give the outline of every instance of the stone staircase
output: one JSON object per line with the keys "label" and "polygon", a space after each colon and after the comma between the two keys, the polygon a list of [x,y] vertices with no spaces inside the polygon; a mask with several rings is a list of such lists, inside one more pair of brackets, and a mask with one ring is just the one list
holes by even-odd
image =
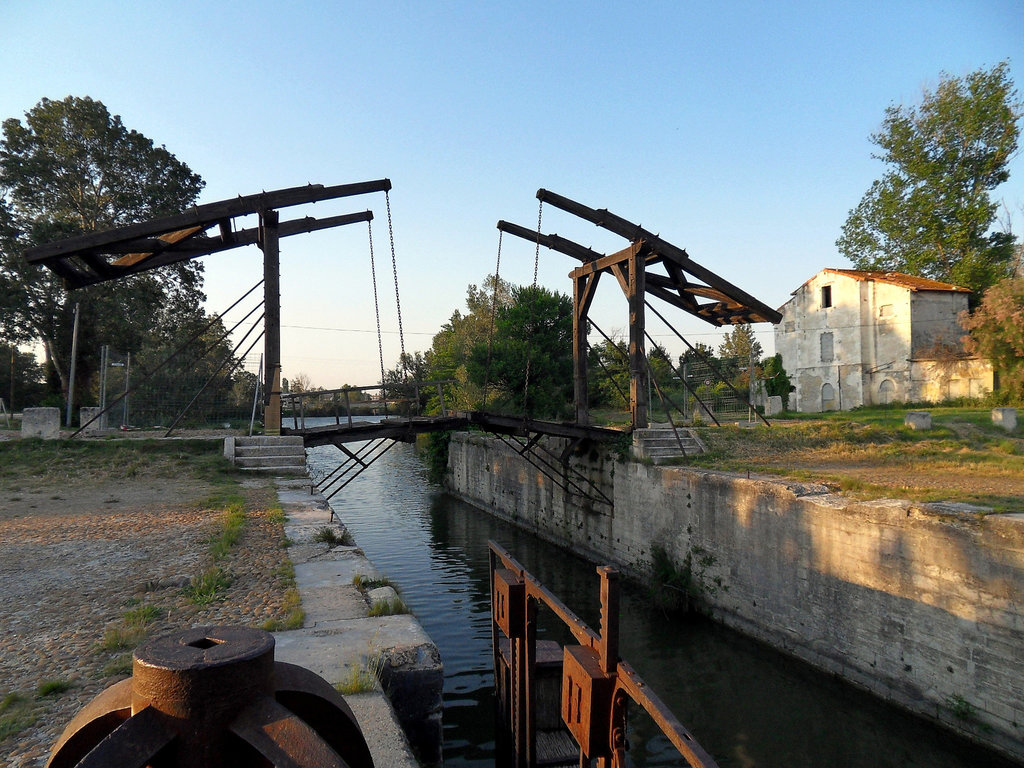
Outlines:
{"label": "stone staircase", "polygon": [[277,475],[306,475],[306,457],[302,436],[256,436],[254,437],[230,437],[225,439],[224,454],[238,469]]}
{"label": "stone staircase", "polygon": [[[706,447],[691,429],[680,426],[676,428],[679,434],[679,441],[670,426],[656,425],[648,428],[633,430],[633,454],[635,458],[649,460],[656,464],[662,463],[669,459],[695,455],[707,451]],[[685,453],[680,448],[680,441]]]}

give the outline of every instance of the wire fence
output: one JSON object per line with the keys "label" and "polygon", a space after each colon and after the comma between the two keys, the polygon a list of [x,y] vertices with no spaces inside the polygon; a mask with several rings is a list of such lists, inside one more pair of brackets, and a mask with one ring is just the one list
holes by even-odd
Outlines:
{"label": "wire fence", "polygon": [[184,356],[182,360],[156,370],[161,361],[107,347],[101,353],[101,370],[98,383],[97,401],[101,408],[110,408],[100,418],[100,427],[123,430],[169,428],[176,423],[176,428],[191,429],[240,427],[249,424],[257,392],[260,364],[260,354],[248,354],[236,366],[233,360],[218,370],[222,361]]}

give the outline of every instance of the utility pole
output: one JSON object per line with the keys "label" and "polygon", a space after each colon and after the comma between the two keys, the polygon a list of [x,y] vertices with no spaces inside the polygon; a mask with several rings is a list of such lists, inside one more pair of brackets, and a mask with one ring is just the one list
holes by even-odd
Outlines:
{"label": "utility pole", "polygon": [[77,362],[77,353],[80,311],[80,304],[76,302],[74,313],[73,333],[71,355],[67,403],[66,408],[66,426],[70,428],[72,424],[73,405],[75,392],[75,382]]}

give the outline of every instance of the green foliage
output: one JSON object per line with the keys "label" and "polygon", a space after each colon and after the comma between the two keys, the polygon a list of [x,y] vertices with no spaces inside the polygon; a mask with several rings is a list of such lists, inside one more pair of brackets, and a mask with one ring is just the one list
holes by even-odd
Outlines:
{"label": "green foliage", "polygon": [[488,379],[497,388],[499,407],[514,413],[544,418],[566,417],[572,409],[572,301],[570,297],[539,286],[513,287],[511,303],[498,309],[492,343],[480,342],[473,348],[468,365],[470,380],[481,388]]}
{"label": "green foliage", "polygon": [[131,629],[139,629],[143,628],[156,619],[159,618],[162,612],[158,606],[151,604],[143,604],[124,613],[123,620],[126,626]]}
{"label": "green foliage", "polygon": [[224,598],[223,592],[231,585],[231,575],[221,568],[215,566],[206,570],[193,580],[192,584],[184,590],[191,602],[199,606],[203,606]]}
{"label": "green foliage", "polygon": [[656,606],[663,610],[693,610],[699,607],[702,600],[707,596],[716,594],[719,589],[727,590],[720,577],[708,577],[707,572],[718,560],[715,556],[701,547],[695,546],[688,549],[682,563],[678,565],[662,545],[654,545],[651,550],[652,566],[650,585],[651,598]]}
{"label": "green foliage", "polygon": [[23,695],[16,692],[10,692],[0,702],[0,743],[31,726],[38,719],[38,714]]}
{"label": "green foliage", "polygon": [[409,613],[408,607],[400,597],[388,599],[375,602],[370,608],[367,616],[374,617],[405,614]]}
{"label": "green foliage", "polygon": [[[428,379],[433,380],[455,380],[459,384],[445,387],[445,404],[448,409],[473,409],[479,405],[483,397],[482,389],[470,380],[467,366],[473,350],[490,339],[494,324],[493,320],[499,310],[511,303],[511,287],[506,281],[488,276],[480,287],[472,283],[467,287],[466,312],[455,310],[449,320],[433,338],[431,350],[425,354]],[[434,412],[439,412],[439,403],[432,392],[430,402]]]}
{"label": "green foliage", "polygon": [[41,340],[47,357],[48,372],[66,393],[74,304],[81,304],[78,372],[82,389],[97,368],[99,346],[116,338],[126,349],[139,350],[146,336],[157,328],[174,326],[176,317],[195,313],[202,300],[202,265],[191,261],[142,274],[112,284],[81,289],[70,299],[59,278],[47,269],[29,265],[22,256],[25,249],[33,245],[179,212],[194,204],[205,183],[165,148],[129,129],[98,100],[70,96],[60,101],[43,99],[20,120],[5,119],[0,147],[0,310],[0,335],[18,342]]}
{"label": "green foliage", "polygon": [[330,547],[334,547],[342,545],[349,546],[353,545],[353,539],[347,530],[343,530],[340,534],[334,527],[324,526],[317,530],[313,537],[313,541],[319,543],[326,543]]}
{"label": "green foliage", "polygon": [[793,388],[791,381],[782,364],[782,355],[777,353],[773,356],[766,359],[762,368],[762,377],[765,383],[765,390],[768,396],[781,396],[784,409],[788,409],[789,401],[789,396]]}
{"label": "green foliage", "polygon": [[226,557],[231,548],[235,546],[240,538],[245,522],[244,501],[234,501],[228,506],[222,519],[219,534],[211,541],[210,548],[211,554],[215,562]]}
{"label": "green foliage", "polygon": [[431,482],[439,484],[443,482],[447,472],[450,442],[452,435],[451,431],[429,433],[424,441],[425,447],[421,450],[427,465],[428,478]]}
{"label": "green foliage", "polygon": [[[9,412],[41,404],[45,389],[45,381],[43,369],[37,362],[33,354],[13,348],[0,347],[0,396],[4,401]],[[3,338],[3,331],[0,327],[0,338]],[[4,305],[0,299],[0,309]]]}
{"label": "green foliage", "polygon": [[965,343],[966,350],[983,358],[990,359],[998,372],[1000,388],[1004,390],[1017,399],[1024,399],[1024,278],[1016,278],[1002,281],[988,289],[983,296],[980,304],[970,316],[962,318],[963,325],[970,334]]}
{"label": "green foliage", "polygon": [[925,91],[919,107],[889,106],[881,130],[870,137],[887,169],[848,216],[836,246],[857,268],[904,272],[965,286],[978,293],[1009,274],[1014,255],[1014,238],[1007,232],[988,232],[997,215],[989,193],[1009,177],[1008,163],[1017,148],[1022,104],[1009,76],[1009,63],[1005,61],[988,70],[978,70],[960,78],[943,74],[935,91]]}
{"label": "green foliage", "polygon": [[747,367],[747,363],[752,357],[755,364],[759,362],[763,354],[763,349],[754,334],[752,327],[749,323],[735,325],[731,331],[724,336],[718,350],[718,357],[723,358],[735,358],[739,360],[741,367]]}
{"label": "green foliage", "polygon": [[369,654],[363,663],[350,667],[340,682],[336,685],[336,689],[344,696],[354,695],[373,691],[377,689],[379,677],[383,668],[385,659],[382,651],[378,650]]}
{"label": "green foliage", "polygon": [[38,685],[36,691],[37,697],[42,698],[59,695],[71,688],[72,684],[70,680],[62,679],[56,679],[54,680],[45,680]]}

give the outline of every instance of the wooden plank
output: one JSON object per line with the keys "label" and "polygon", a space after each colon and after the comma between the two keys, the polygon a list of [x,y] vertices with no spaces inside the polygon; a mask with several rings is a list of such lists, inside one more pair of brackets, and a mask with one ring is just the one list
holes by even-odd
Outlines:
{"label": "wooden plank", "polygon": [[[202,227],[196,226],[160,235],[157,240],[166,245],[174,245],[190,237],[198,232],[203,231]],[[112,266],[117,267],[126,267],[133,266],[146,259],[153,256],[157,251],[145,252],[130,253],[112,262]]]}
{"label": "wooden plank", "polygon": [[593,209],[541,188],[537,193],[537,198],[609,230],[633,242],[645,240],[653,251],[674,262],[680,267],[712,287],[717,288],[745,306],[766,322],[776,323],[781,321],[780,314],[730,282],[693,261],[685,250],[663,240],[658,236],[631,222],[604,209]]}
{"label": "wooden plank", "polygon": [[599,259],[604,255],[556,234],[547,235],[541,233],[538,238],[538,232],[509,222],[499,221],[497,226],[500,231],[508,233],[534,243],[538,242],[551,250],[555,250],[586,263]]}
{"label": "wooden plank", "polygon": [[196,206],[182,213],[158,218],[118,228],[74,237],[34,247],[26,251],[26,259],[31,263],[41,263],[85,249],[95,249],[115,243],[150,237],[196,225],[202,226],[214,224],[224,218],[258,213],[264,210],[277,209],[343,197],[391,190],[390,179],[372,181],[326,187],[322,185],[309,185],[272,191]]}

